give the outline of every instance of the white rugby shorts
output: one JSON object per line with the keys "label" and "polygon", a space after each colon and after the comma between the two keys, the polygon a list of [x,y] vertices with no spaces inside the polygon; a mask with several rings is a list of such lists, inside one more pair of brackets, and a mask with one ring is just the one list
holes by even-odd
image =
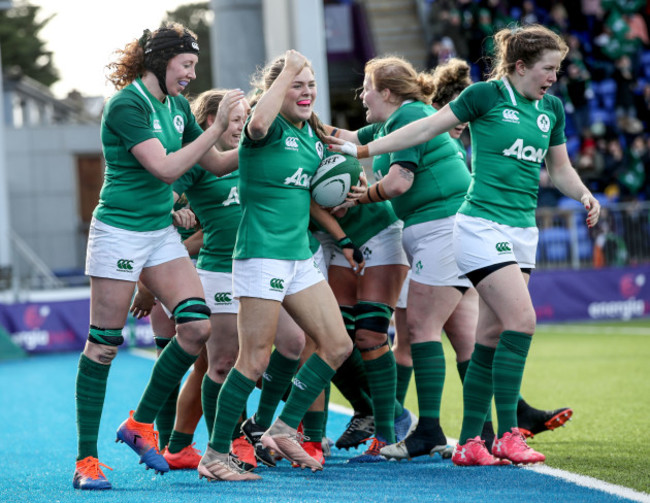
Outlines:
{"label": "white rugby shorts", "polygon": [[160,230],[143,232],[127,230],[111,226],[97,220],[93,216],[89,232],[85,270],[85,275],[136,282],[143,268],[152,267],[183,257],[189,257],[187,250],[182,243],[180,235],[173,225]]}
{"label": "white rugby shorts", "polygon": [[458,213],[456,217],[453,235],[453,247],[459,269],[463,275],[473,271],[497,264],[515,261],[522,268],[534,268],[535,264],[538,239],[538,229],[534,227],[511,227],[478,217],[472,217]]}
{"label": "white rugby shorts", "polygon": [[263,258],[237,259],[233,260],[233,298],[249,297],[281,301],[285,296],[297,293],[325,279],[316,261],[312,257],[305,260],[283,260]]}
{"label": "white rugby shorts", "polygon": [[212,314],[237,314],[239,307],[239,301],[233,297],[233,277],[232,273],[224,272],[217,272],[199,269],[197,271],[203,287],[207,306],[210,308]]}
{"label": "white rugby shorts", "polygon": [[472,287],[471,282],[465,278],[460,278],[461,274],[457,265],[452,244],[455,215],[425,222],[406,227],[403,232],[403,243],[406,254],[411,264],[410,279],[422,284],[432,286],[449,286]]}

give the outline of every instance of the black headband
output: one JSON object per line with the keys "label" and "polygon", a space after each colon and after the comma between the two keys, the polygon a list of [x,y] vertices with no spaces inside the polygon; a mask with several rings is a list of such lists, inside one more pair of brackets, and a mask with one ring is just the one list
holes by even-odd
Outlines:
{"label": "black headband", "polygon": [[144,46],[144,52],[145,56],[158,51],[167,50],[169,54],[175,55],[183,53],[190,53],[199,54],[199,46],[197,40],[186,32],[181,38],[173,29],[159,34],[155,37],[148,39]]}

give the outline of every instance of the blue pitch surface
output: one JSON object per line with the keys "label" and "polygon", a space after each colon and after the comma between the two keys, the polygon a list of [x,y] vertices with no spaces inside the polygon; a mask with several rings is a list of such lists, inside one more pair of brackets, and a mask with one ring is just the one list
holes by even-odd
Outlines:
{"label": "blue pitch surface", "polygon": [[[333,451],[333,456],[328,458],[323,472],[315,473],[291,468],[286,461],[281,461],[276,469],[260,468],[256,471],[263,477],[261,481],[245,483],[222,482],[208,483],[193,471],[170,472],[161,477],[145,470],[134,453],[123,444],[115,444],[115,430],[137,403],[153,365],[152,361],[124,351],[114,361],[110,375],[99,440],[100,461],[112,467],[114,471],[104,470],[115,489],[99,493],[74,490],[71,485],[76,453],[76,436],[74,388],[78,354],[64,354],[33,357],[23,360],[0,363],[0,419],[0,502],[48,502],[93,501],[134,503],[192,501],[265,502],[304,502],[473,501],[546,502],[554,500],[593,502],[632,501],[598,490],[580,486],[557,478],[514,467],[487,468],[479,467],[466,468],[453,466],[449,460],[434,458],[356,466],[346,464],[347,459],[361,451]],[[342,433],[349,418],[346,414],[329,411],[328,436],[335,439]],[[196,447],[203,449],[208,441],[205,426],[202,420],[195,435]],[[253,410],[259,396],[256,390],[249,401],[249,413]]]}

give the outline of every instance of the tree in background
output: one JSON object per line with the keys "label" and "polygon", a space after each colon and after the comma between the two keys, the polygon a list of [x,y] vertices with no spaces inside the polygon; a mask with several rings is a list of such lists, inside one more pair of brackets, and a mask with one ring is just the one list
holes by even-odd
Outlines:
{"label": "tree in background", "polygon": [[197,34],[200,50],[199,61],[196,68],[197,79],[190,84],[189,91],[191,95],[197,95],[202,92],[213,88],[212,79],[212,71],[210,41],[210,28],[214,17],[208,1],[183,5],[172,11],[167,12],[164,22],[177,22],[182,24]]}
{"label": "tree in background", "polygon": [[18,76],[27,76],[49,87],[59,80],[59,71],[53,66],[52,52],[45,49],[46,43],[39,38],[39,33],[50,22],[54,15],[48,17],[41,21],[36,21],[41,7],[29,5],[22,1],[14,4],[11,9],[0,11],[0,43],[2,55],[2,66],[6,74]]}

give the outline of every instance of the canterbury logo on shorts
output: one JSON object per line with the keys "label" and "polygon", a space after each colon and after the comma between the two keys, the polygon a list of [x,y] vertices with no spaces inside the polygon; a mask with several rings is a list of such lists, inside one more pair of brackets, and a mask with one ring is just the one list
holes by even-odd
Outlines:
{"label": "canterbury logo on shorts", "polygon": [[135,261],[128,259],[119,259],[117,262],[117,270],[120,271],[125,272],[129,272],[133,270],[133,262]]}
{"label": "canterbury logo on shorts", "polygon": [[232,300],[230,292],[219,292],[214,295],[214,299],[216,303],[221,304],[227,304],[232,303]]}
{"label": "canterbury logo on shorts", "polygon": [[274,278],[270,280],[270,284],[271,290],[278,291],[283,291],[284,289],[284,280],[279,278]]}
{"label": "canterbury logo on shorts", "polygon": [[497,252],[501,254],[511,253],[512,251],[510,242],[498,242],[495,247]]}

